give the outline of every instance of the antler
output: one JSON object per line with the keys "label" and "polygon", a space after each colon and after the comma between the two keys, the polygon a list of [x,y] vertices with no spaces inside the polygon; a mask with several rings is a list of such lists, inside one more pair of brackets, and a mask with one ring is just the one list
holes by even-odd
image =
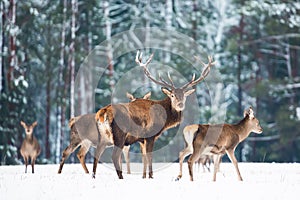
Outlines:
{"label": "antler", "polygon": [[157,84],[162,85],[160,86],[166,87],[170,89],[174,89],[174,85],[172,80],[171,79],[170,75],[168,73],[168,77],[171,82],[171,84],[162,79],[160,75],[159,76],[160,81],[155,79],[151,74],[147,67],[147,66],[151,61],[153,57],[154,54],[152,53],[148,60],[144,63],[141,62],[142,58],[142,53],[141,53],[138,51],[136,55],[135,61],[139,66],[143,67],[144,72],[147,77],[151,80]]}
{"label": "antler", "polygon": [[189,87],[192,87],[200,82],[209,74],[211,66],[215,65],[216,62],[214,61],[213,63],[213,59],[212,56],[208,56],[208,63],[206,64],[197,57],[195,55],[196,60],[198,60],[204,67],[204,69],[203,69],[201,74],[199,78],[195,80],[195,74],[193,74],[192,80],[187,83],[183,86],[180,88],[185,89]]}

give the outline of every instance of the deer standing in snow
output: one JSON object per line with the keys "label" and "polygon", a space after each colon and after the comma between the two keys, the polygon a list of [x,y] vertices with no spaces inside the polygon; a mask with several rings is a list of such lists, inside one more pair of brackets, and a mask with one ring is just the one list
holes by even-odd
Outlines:
{"label": "deer standing in snow", "polygon": [[[68,147],[63,151],[62,157],[59,168],[58,173],[61,173],[65,161],[69,156],[72,153],[80,146],[77,156],[85,172],[86,173],[90,173],[85,163],[85,157],[91,146],[96,147],[98,142],[98,134],[102,138],[106,138],[105,135],[106,131],[111,128],[104,124],[100,127],[97,123],[95,119],[95,113],[91,114],[86,114],[74,117],[69,120],[69,128],[71,129],[70,134],[70,143]],[[124,146],[123,150],[124,156],[127,166],[127,171],[130,175],[130,166],[129,153],[130,145]],[[113,145],[112,141],[108,138],[107,140],[102,139],[101,141],[103,146],[108,147]],[[138,99],[131,94],[126,92],[127,99],[128,97],[132,101]],[[151,96],[151,92],[149,92],[142,97],[144,99],[149,99]],[[141,149],[144,153],[144,148],[143,143],[140,143]],[[105,108],[111,105],[104,107]],[[120,161],[121,163],[121,158]]]}
{"label": "deer standing in snow", "polygon": [[33,134],[33,131],[36,125],[37,125],[37,121],[30,125],[27,125],[25,122],[21,121],[20,123],[23,127],[25,131],[26,135],[25,138],[22,143],[21,147],[20,152],[24,160],[25,164],[25,173],[27,173],[27,167],[30,157],[32,169],[32,173],[34,173],[34,166],[37,156],[40,154],[41,150],[40,146],[38,142],[38,141]]}
{"label": "deer standing in snow", "polygon": [[[183,136],[185,144],[186,147],[181,151],[180,150],[179,156],[180,172],[177,179],[175,180],[179,180],[182,176],[182,167],[184,159],[189,155],[193,153],[193,142],[196,132],[194,129],[194,125],[187,125],[183,130]],[[199,164],[202,164],[203,168],[203,172],[205,167],[210,171],[209,167],[206,166],[207,162],[210,166],[211,158],[212,160],[212,155],[201,155],[197,161],[195,161]]]}
{"label": "deer standing in snow", "polygon": [[200,167],[201,164],[202,166],[202,170],[204,173],[207,169],[209,173],[210,172],[210,168],[213,158],[213,156],[211,155],[203,155],[205,156],[201,156],[196,162],[198,165],[198,171]]}
{"label": "deer standing in snow", "polygon": [[[238,167],[238,163],[234,154],[234,152],[238,144],[247,138],[250,134],[252,132],[259,134],[262,133],[263,130],[259,123],[259,119],[255,118],[254,113],[251,106],[250,108],[244,111],[244,117],[239,123],[235,124],[220,124],[216,125],[200,124],[196,124],[190,125],[185,128],[189,130],[189,132],[194,133],[193,142],[193,152],[188,161],[188,167],[190,176],[190,180],[193,181],[193,166],[194,162],[198,160],[201,155],[209,154],[218,155],[214,161],[213,181],[216,181],[216,174],[219,170],[219,164],[222,156],[226,153],[230,159],[234,166],[239,180],[242,181],[242,178]],[[182,175],[181,169],[177,179],[181,179]]]}
{"label": "deer standing in snow", "polygon": [[[119,161],[124,145],[128,145],[141,140],[146,146],[146,157],[149,170],[149,178],[153,178],[152,161],[152,155],[154,143],[164,131],[180,124],[182,117],[182,113],[185,107],[186,98],[196,90],[194,89],[189,89],[204,80],[204,79],[209,73],[211,68],[214,64],[210,56],[208,65],[202,62],[204,68],[199,78],[195,79],[195,74],[192,79],[192,80],[180,87],[175,87],[175,86],[170,76],[168,76],[169,82],[165,81],[160,76],[158,81],[151,74],[147,67],[153,56],[153,53],[145,63],[141,63],[142,55],[138,50],[135,60],[137,64],[143,68],[145,74],[150,80],[159,85],[162,86],[161,90],[167,97],[162,100],[150,100],[140,99],[127,103],[113,104],[105,110],[99,110],[96,115],[96,120],[100,123],[108,123],[111,130],[114,146],[112,158],[119,179],[123,179],[122,170]],[[104,149],[99,142],[95,155],[93,176],[95,176],[97,163]],[[126,140],[129,133],[133,138],[128,144]],[[146,178],[146,171],[143,171],[143,178]]]}

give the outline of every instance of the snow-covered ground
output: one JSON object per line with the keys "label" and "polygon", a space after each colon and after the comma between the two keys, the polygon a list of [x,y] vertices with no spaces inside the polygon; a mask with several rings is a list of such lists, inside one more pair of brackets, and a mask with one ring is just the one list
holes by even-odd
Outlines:
{"label": "snow-covered ground", "polygon": [[[260,199],[265,200],[270,199],[275,200],[296,199],[300,199],[300,164],[295,163],[291,164],[265,163],[239,163],[240,170],[244,181],[239,183],[232,163],[221,163],[221,173],[218,173],[216,182],[212,182],[212,173],[207,172],[203,173],[201,167],[199,171],[195,168],[195,181],[191,182],[189,179],[186,162],[184,165],[183,178],[179,181],[174,181],[178,174],[179,167],[179,163],[154,163],[154,179],[142,179],[140,173],[134,173],[130,175],[124,174],[124,180],[119,180],[111,164],[99,164],[97,170],[96,179],[92,179],[90,174],[85,174],[80,164],[66,164],[63,169],[62,174],[57,174],[58,165],[35,165],[35,174],[28,173],[24,173],[25,166],[0,166],[0,200],[13,199],[90,199],[92,198],[104,200],[111,199],[152,199],[156,200],[166,198],[171,200],[176,199],[207,199],[211,200],[218,199],[236,199],[243,200],[247,199],[256,200]],[[133,172],[141,171],[141,163],[131,163]],[[89,171],[92,171],[92,165],[88,164]],[[31,172],[31,165],[27,170]]]}

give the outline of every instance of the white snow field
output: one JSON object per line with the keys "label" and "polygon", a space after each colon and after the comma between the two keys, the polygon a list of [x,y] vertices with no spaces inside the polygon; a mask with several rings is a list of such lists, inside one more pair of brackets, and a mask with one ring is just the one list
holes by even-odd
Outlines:
{"label": "white snow field", "polygon": [[[111,164],[98,164],[96,179],[92,179],[90,174],[85,174],[80,164],[65,164],[62,173],[57,175],[58,165],[35,165],[35,174],[28,173],[24,173],[25,165],[13,166],[0,166],[0,200],[13,199],[98,199],[104,200],[111,199],[149,199],[156,200],[165,198],[169,200],[178,199],[205,199],[212,200],[216,199],[245,200],[245,199],[256,200],[260,199],[265,200],[272,199],[270,200],[300,199],[300,163],[285,164],[273,163],[239,163],[241,174],[244,180],[243,182],[239,182],[232,163],[221,163],[220,171],[217,175],[217,181],[212,183],[212,173],[207,172],[203,173],[202,168],[198,170],[195,166],[195,173],[194,182],[190,182],[186,163],[184,163],[183,170],[183,178],[179,181],[175,181],[179,171],[179,163],[154,163],[154,179],[141,179],[142,175],[139,173],[128,174],[124,173],[124,180],[119,180]],[[139,163],[131,163],[132,171],[141,171],[143,166]],[[88,164],[88,169],[92,172],[92,164]],[[31,165],[27,170],[31,173]]]}

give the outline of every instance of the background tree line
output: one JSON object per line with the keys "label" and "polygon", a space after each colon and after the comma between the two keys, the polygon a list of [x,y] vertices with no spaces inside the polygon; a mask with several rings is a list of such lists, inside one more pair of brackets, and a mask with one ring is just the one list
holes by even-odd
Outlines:
{"label": "background tree line", "polygon": [[[79,103],[75,105],[74,81],[80,67],[86,57],[97,45],[119,33],[137,28],[150,27],[164,28],[182,33],[192,38],[209,54],[213,54],[218,64],[224,84],[223,88],[215,88],[215,93],[225,91],[225,103],[215,100],[212,106],[211,99],[204,95],[208,89],[200,85],[202,93],[197,92],[197,99],[201,109],[198,118],[200,123],[217,122],[218,111],[227,109],[226,122],[231,123],[237,122],[241,118],[244,108],[250,104],[254,107],[264,129],[262,137],[253,135],[240,146],[237,153],[240,160],[246,161],[287,162],[296,162],[300,160],[299,152],[300,148],[300,91],[300,2],[289,0],[265,0],[258,1],[246,0],[222,0],[210,1],[190,0],[186,1],[172,0],[157,1],[117,0],[108,1],[96,0],[85,1],[79,0],[51,0],[35,1],[5,0],[0,2],[0,92],[0,164],[15,164],[21,161],[18,149],[25,134],[20,124],[20,120],[30,123],[38,121],[35,134],[44,148],[38,162],[43,163],[58,163],[61,152],[68,142],[68,119],[75,114],[75,106],[83,112],[94,112],[91,101],[83,97],[95,92],[96,109],[111,103],[111,94],[115,83],[127,70],[126,63],[134,61],[134,55],[130,54],[117,58],[113,58],[113,49],[108,45],[106,49],[102,49],[109,63],[97,90],[92,91],[87,76],[80,86]],[[187,65],[182,58],[170,54],[158,53],[156,57],[186,75],[192,74],[192,70],[181,67]],[[157,149],[172,140],[172,129],[168,134],[164,134],[157,143]],[[163,98],[159,88],[153,88],[153,98]],[[183,146],[173,148],[177,155]],[[142,96],[144,91],[136,91],[136,96]],[[123,38],[121,43],[131,42]]]}

